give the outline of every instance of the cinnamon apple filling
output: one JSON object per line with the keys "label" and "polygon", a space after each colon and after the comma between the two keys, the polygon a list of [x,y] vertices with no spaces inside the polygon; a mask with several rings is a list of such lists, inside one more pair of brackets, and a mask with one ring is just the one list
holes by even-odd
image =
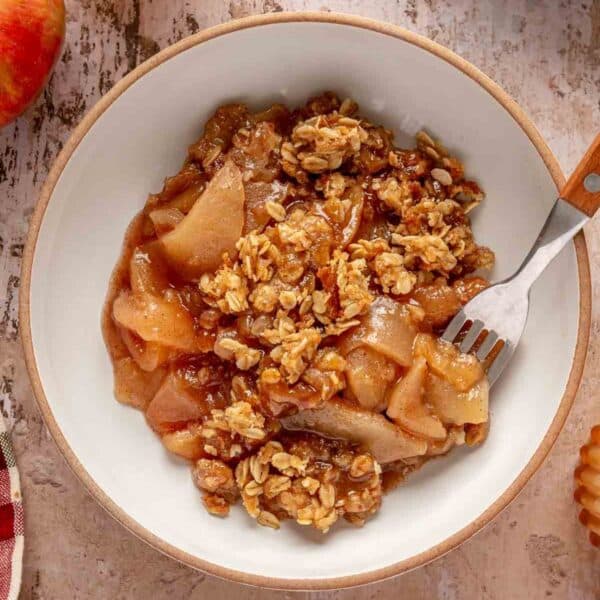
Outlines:
{"label": "cinnamon apple filling", "polygon": [[292,112],[280,104],[255,114],[242,104],[222,106],[206,124],[202,137],[190,147],[181,172],[167,179],[161,193],[150,195],[142,212],[132,222],[109,289],[103,320],[105,338],[113,362],[117,400],[141,409],[167,450],[192,462],[193,474],[209,513],[224,516],[238,499],[258,523],[275,528],[287,517],[325,532],[340,518],[360,526],[379,509],[384,492],[430,458],[448,452],[454,445],[476,445],[485,439],[488,422],[488,383],[480,362],[439,339],[438,334],[462,305],[488,284],[473,272],[493,266],[494,254],[474,241],[469,214],[485,196],[476,183],[465,178],[463,164],[425,132],[417,133],[415,148],[395,147],[392,132],[359,116],[356,103],[325,93]]}

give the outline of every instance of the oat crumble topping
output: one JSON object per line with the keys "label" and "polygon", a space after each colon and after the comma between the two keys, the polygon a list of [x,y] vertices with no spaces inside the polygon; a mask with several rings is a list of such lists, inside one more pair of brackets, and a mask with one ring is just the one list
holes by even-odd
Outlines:
{"label": "oat crumble topping", "polygon": [[379,510],[384,492],[426,461],[462,444],[476,445],[484,441],[488,430],[487,381],[479,363],[438,341],[437,335],[460,307],[488,283],[473,272],[493,267],[494,253],[474,241],[469,215],[485,198],[481,188],[466,177],[463,164],[427,132],[418,131],[414,148],[395,147],[392,132],[361,117],[356,102],[325,93],[292,112],[280,104],[255,114],[239,103],[220,107],[206,125],[203,136],[191,146],[184,167],[154,195],[132,226],[107,301],[105,333],[115,370],[115,391],[119,400],[140,408],[168,450],[193,462],[192,475],[208,512],[224,518],[238,499],[256,523],[276,530],[286,518],[327,533],[340,518],[360,527]]}

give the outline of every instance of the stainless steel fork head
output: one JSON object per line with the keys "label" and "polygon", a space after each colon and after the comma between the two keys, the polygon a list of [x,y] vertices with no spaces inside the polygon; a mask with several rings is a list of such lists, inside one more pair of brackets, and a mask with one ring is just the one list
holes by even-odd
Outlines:
{"label": "stainless steel fork head", "polygon": [[[461,352],[469,352],[479,338],[480,344],[476,352],[477,358],[482,361],[490,357],[492,361],[487,373],[490,386],[494,383],[512,356],[525,327],[529,305],[529,291],[532,284],[566,244],[571,240],[587,221],[588,217],[573,206],[558,198],[552,209],[536,242],[515,275],[482,291],[465,305],[448,325],[442,337],[446,341],[455,342],[459,333],[464,330],[465,335],[459,345]],[[497,355],[489,356],[499,340],[505,343]],[[482,332],[486,332],[485,337],[482,341]]]}
{"label": "stainless steel fork head", "polygon": [[528,290],[520,290],[518,280],[510,281],[494,285],[482,291],[460,310],[447,327],[442,337],[445,341],[454,342],[461,331],[467,329],[466,335],[459,344],[460,352],[469,352],[483,332],[487,332],[475,354],[480,361],[484,362],[499,341],[503,341],[504,345],[495,358],[488,371],[488,379],[490,386],[494,383],[510,359],[519,341],[525,326],[529,307]]}

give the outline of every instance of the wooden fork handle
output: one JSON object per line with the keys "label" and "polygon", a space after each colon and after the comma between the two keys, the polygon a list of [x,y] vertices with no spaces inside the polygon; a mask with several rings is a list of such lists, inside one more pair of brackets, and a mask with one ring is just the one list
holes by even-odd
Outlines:
{"label": "wooden fork handle", "polygon": [[598,134],[561,191],[560,197],[567,201],[581,211],[591,218],[600,206],[600,134]]}

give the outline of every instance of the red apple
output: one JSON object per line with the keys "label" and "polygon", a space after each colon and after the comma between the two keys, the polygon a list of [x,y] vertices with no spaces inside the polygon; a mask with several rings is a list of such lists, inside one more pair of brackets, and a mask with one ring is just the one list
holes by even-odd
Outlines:
{"label": "red apple", "polygon": [[65,9],[63,0],[0,0],[0,127],[17,117],[37,96],[45,84],[56,60],[60,52],[65,32]]}

